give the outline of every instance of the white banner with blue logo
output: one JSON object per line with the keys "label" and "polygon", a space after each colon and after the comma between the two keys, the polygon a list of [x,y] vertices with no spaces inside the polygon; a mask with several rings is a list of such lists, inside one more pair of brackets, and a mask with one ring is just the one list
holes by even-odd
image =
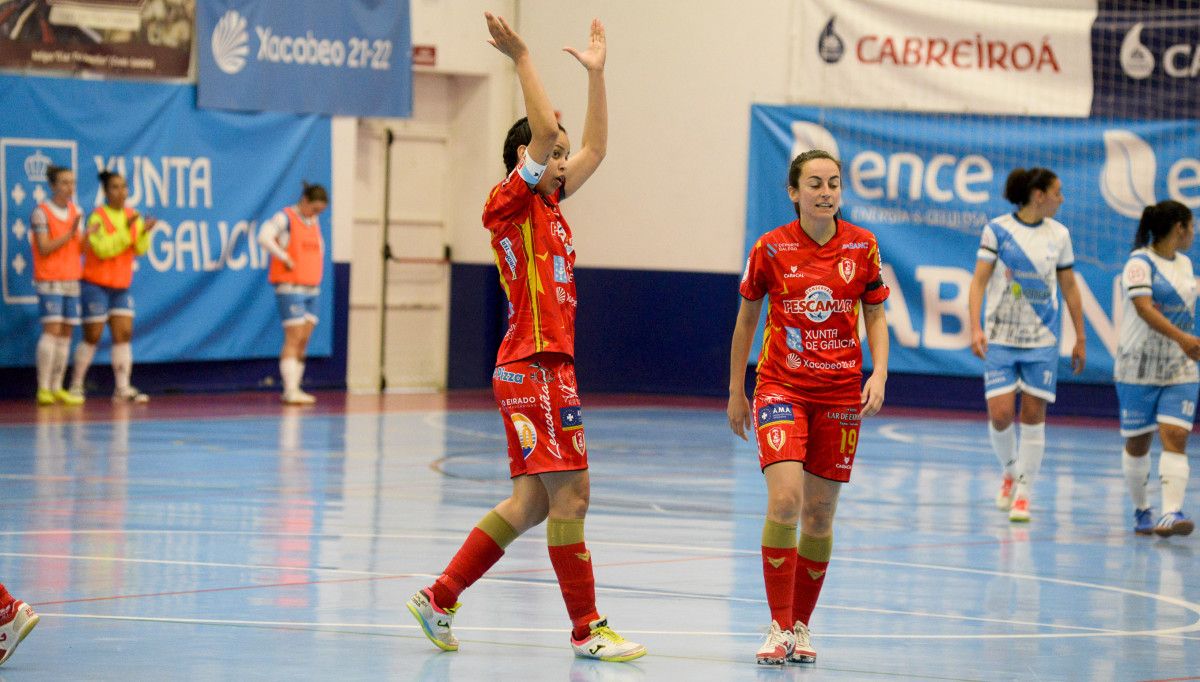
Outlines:
{"label": "white banner with blue logo", "polygon": [[[785,191],[789,159],[810,148],[824,148],[842,160],[844,218],[874,232],[879,239],[886,280],[893,292],[885,307],[892,338],[890,370],[901,372],[971,376],[982,375],[982,361],[970,354],[967,297],[981,231],[989,219],[1014,210],[1003,197],[1004,180],[1014,167],[1047,166],[1061,178],[1065,202],[1055,217],[1070,229],[1088,336],[1086,372],[1077,377],[1061,368],[1059,377],[1067,381],[1110,382],[1121,292],[1118,283],[1144,205],[1175,198],[1195,210],[1200,204],[1200,129],[1194,121],[1143,121],[1124,119],[1021,118],[959,115],[913,114],[858,110],[755,105],[751,112],[746,252],[761,234],[796,217]],[[1061,315],[1060,352],[1066,358],[1074,338],[1068,314]]]}
{"label": "white banner with blue logo", "polygon": [[260,111],[281,111],[355,116],[409,117],[412,111],[411,34],[408,1],[346,0],[197,0],[198,84],[200,107]]}
{"label": "white banner with blue logo", "polygon": [[[0,76],[0,111],[5,112],[0,135],[0,288],[0,366],[31,366],[40,329],[32,280],[30,218],[34,205],[50,196],[45,171],[50,163],[74,169],[77,179],[77,201],[86,213],[102,201],[97,174],[100,169],[116,170],[128,180],[128,205],[159,220],[148,253],[139,259],[131,290],[136,308],[134,347],[139,361],[157,362],[275,357],[283,340],[274,294],[265,277],[270,257],[255,241],[258,224],[298,199],[304,181],[329,185],[331,161],[330,124],[326,117],[197,111],[194,86]],[[318,324],[309,346],[309,355],[328,356],[332,350],[332,265],[327,253]],[[322,215],[323,238],[330,244],[329,213]]]}

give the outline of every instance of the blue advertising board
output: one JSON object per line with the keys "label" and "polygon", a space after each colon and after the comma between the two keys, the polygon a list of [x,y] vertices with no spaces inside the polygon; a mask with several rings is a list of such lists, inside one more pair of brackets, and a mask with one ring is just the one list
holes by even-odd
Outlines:
{"label": "blue advertising board", "polygon": [[239,110],[278,111],[356,116],[409,117],[412,109],[411,38],[408,0],[373,1],[369,0],[197,0],[197,14],[199,107]]}
{"label": "blue advertising board", "polygon": [[[131,288],[136,307],[134,347],[139,361],[216,360],[275,357],[283,340],[274,294],[266,279],[269,256],[256,242],[257,225],[298,198],[303,182],[330,184],[330,121],[323,117],[275,113],[253,114],[196,110],[194,86],[0,76],[0,110],[5,112],[0,129],[0,290],[0,366],[31,366],[40,329],[32,280],[30,215],[35,205],[50,196],[44,169],[51,163],[74,169],[77,179],[77,201],[86,212],[102,201],[97,173],[102,169],[116,170],[128,179],[130,207],[159,220],[148,253],[139,259]],[[321,320],[332,320],[332,266],[328,247],[319,309]],[[332,346],[331,324],[318,324],[308,350],[312,356],[329,356]],[[322,214],[322,234],[329,245],[331,215]]]}
{"label": "blue advertising board", "polygon": [[[1088,359],[1086,371],[1077,377],[1064,369],[1059,374],[1066,381],[1111,382],[1120,291],[1116,283],[1129,250],[1143,206],[1168,198],[1200,207],[1200,129],[1194,121],[1146,121],[1127,119],[1030,118],[928,114],[756,105],[751,110],[746,252],[760,235],[796,217],[785,190],[788,163],[794,155],[811,148],[825,148],[842,160],[844,218],[878,235],[886,279],[893,292],[885,307],[892,336],[890,366],[893,371],[964,376],[982,375],[982,362],[970,353],[967,297],[981,231],[989,219],[1014,210],[1003,197],[1004,180],[1014,167],[1047,166],[1060,177],[1066,201],[1055,217],[1070,229],[1076,258],[1074,267],[1083,299]],[[1060,351],[1069,355],[1072,330],[1066,314]]]}

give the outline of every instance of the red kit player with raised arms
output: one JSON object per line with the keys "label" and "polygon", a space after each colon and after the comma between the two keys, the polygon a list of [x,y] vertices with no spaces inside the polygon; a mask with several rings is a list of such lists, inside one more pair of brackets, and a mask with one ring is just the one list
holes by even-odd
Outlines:
{"label": "red kit player with raised arms", "polygon": [[[871,232],[837,218],[841,192],[841,164],[825,151],[813,150],[798,156],[789,167],[788,192],[799,218],[762,236],[751,249],[740,289],[741,303],[731,345],[728,415],[731,428],[741,438],[752,425],[756,428],[760,465],[767,483],[768,504],[762,536],[764,582],[772,620],[766,640],[756,654],[758,664],[813,663],[817,655],[810,642],[809,623],[828,567],[832,546],[832,524],[841,485],[849,480],[858,441],[860,419],[876,414],[882,405],[887,374],[888,333],[882,304],[890,292],[883,283],[877,241]],[[752,411],[744,387],[748,356],[764,295],[770,298]],[[857,332],[860,303],[874,365],[872,376],[862,383],[862,353]]]}
{"label": "red kit player with raised arms", "polygon": [[515,538],[547,519],[549,554],[572,625],[571,643],[577,657],[626,662],[646,654],[643,646],[620,637],[597,612],[591,555],[584,542],[583,528],[590,490],[585,437],[573,363],[576,296],[573,274],[575,257],[571,231],[558,207],[561,200],[577,191],[601,164],[607,146],[607,110],[604,77],[606,49],[604,28],[598,20],[592,21],[589,47],[583,51],[565,48],[588,72],[588,102],[581,147],[572,157],[567,133],[559,124],[524,43],[502,18],[486,14],[492,45],[513,60],[524,97],[527,115],[510,128],[502,154],[509,175],[492,190],[483,213],[483,224],[490,232],[500,280],[508,298],[509,326],[498,353],[492,384],[506,434],[513,494],[482,518],[436,582],[411,597],[407,605],[435,646],[453,652],[460,645],[450,630],[459,595],[495,564]]}

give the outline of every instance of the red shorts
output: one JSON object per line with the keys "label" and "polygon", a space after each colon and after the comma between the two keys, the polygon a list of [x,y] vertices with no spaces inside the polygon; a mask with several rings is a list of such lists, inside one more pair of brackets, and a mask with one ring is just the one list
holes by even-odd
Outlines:
{"label": "red shorts", "polygon": [[857,445],[860,427],[859,402],[834,404],[781,396],[756,394],[754,404],[760,469],[781,461],[796,461],[802,463],[805,471],[819,477],[844,483],[849,481]]}
{"label": "red shorts", "polygon": [[558,354],[540,354],[497,367],[493,376],[493,390],[506,432],[511,477],[529,474],[587,469],[586,443],[573,361],[569,356]]}

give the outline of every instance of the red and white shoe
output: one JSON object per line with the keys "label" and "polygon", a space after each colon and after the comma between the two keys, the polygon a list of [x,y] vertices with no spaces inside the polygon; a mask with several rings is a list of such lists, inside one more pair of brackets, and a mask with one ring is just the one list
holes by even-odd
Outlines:
{"label": "red and white shoe", "polygon": [[810,664],[815,663],[816,659],[816,652],[812,645],[810,632],[806,624],[796,620],[793,629],[795,643],[792,651],[787,658],[788,662]]}
{"label": "red and white shoe", "polygon": [[1010,510],[1012,505],[1014,494],[1015,482],[1013,477],[1005,475],[1002,480],[1002,484],[996,496],[995,501],[996,507],[1001,510],[1006,511]]}
{"label": "red and white shoe", "polygon": [[766,639],[756,654],[756,660],[759,665],[783,665],[792,654],[795,644],[795,636],[792,630],[782,630],[777,622],[773,620],[767,633]]}
{"label": "red and white shoe", "polygon": [[13,654],[19,644],[23,641],[39,622],[40,618],[30,606],[19,600],[15,600],[6,607],[0,609],[0,665],[7,661]]}
{"label": "red and white shoe", "polygon": [[1009,512],[1009,518],[1010,522],[1015,522],[1026,523],[1030,521],[1030,511],[1029,498],[1024,495],[1018,495],[1014,500],[1011,508]]}

